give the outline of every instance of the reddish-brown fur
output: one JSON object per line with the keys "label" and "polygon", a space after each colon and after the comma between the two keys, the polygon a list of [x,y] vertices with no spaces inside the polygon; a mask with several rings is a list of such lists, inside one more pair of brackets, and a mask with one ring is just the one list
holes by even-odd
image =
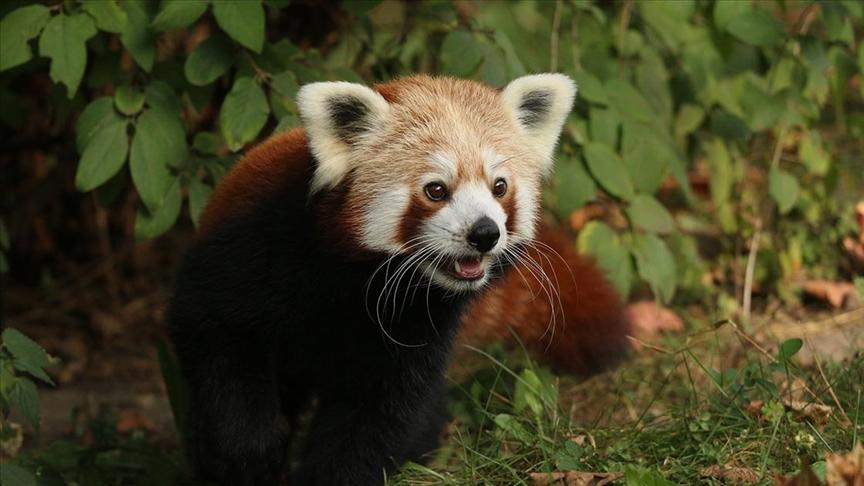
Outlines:
{"label": "reddish-brown fur", "polygon": [[566,371],[582,375],[601,369],[622,355],[627,346],[628,324],[624,317],[621,299],[597,266],[591,260],[575,253],[571,238],[541,223],[536,239],[552,248],[559,256],[548,250],[529,249],[528,253],[556,283],[561,302],[559,308],[554,298],[555,326],[552,321],[553,303],[523,263],[514,268],[479,299],[472,304],[462,319],[460,341],[466,344],[482,344],[491,342],[512,340],[514,335],[531,351],[534,357]]}
{"label": "reddish-brown fur", "polygon": [[[592,261],[576,254],[570,238],[541,224],[536,238],[552,248],[561,256],[529,248],[528,252],[554,281],[556,276],[562,307],[557,310],[554,329],[550,320],[553,310],[548,297],[523,263],[513,269],[472,305],[464,316],[460,338],[463,343],[481,344],[494,341],[510,341],[513,333],[539,358],[570,372],[585,374],[598,369],[620,355],[626,347],[627,324],[622,313],[622,304],[614,289]],[[222,221],[239,216],[253,207],[256,201],[283,190],[308,192],[313,161],[303,129],[294,129],[271,138],[251,150],[219,184],[202,216],[201,231],[208,232]],[[358,220],[349,204],[338,208],[347,199],[343,193],[349,189],[344,184],[329,192],[331,202],[320,205],[327,213],[320,215],[336,223],[329,226],[342,233]],[[397,99],[399,90],[410,86],[410,81],[399,81],[375,87],[389,101]],[[430,212],[416,210],[417,205],[412,205],[418,214],[406,214],[406,224],[402,231],[406,237],[413,231],[418,219],[427,216]],[[513,197],[504,202],[507,213],[513,217]],[[335,234],[333,244],[346,244],[346,240]]]}

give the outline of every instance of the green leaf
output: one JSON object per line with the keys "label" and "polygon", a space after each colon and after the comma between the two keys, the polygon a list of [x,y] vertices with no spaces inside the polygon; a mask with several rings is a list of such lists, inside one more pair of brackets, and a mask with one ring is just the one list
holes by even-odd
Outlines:
{"label": "green leaf", "polygon": [[20,65],[32,59],[32,52],[27,42],[38,35],[49,21],[50,17],[50,12],[48,8],[42,5],[32,5],[16,9],[7,14],[0,22],[0,71]]}
{"label": "green leaf", "polygon": [[659,471],[654,470],[638,466],[627,466],[625,469],[624,481],[625,479],[625,486],[675,486],[675,484],[665,479]]}
{"label": "green leaf", "polygon": [[111,113],[109,120],[97,131],[89,141],[84,149],[77,169],[75,183],[77,190],[84,192],[89,191],[99,187],[120,171],[126,160],[129,150],[128,121],[124,118]]}
{"label": "green leaf", "polygon": [[98,28],[104,31],[114,33],[121,33],[126,29],[128,21],[127,13],[121,9],[116,0],[82,0],[82,9],[93,17]]}
{"label": "green leaf", "polygon": [[652,232],[664,234],[672,232],[675,228],[674,222],[672,217],[666,208],[652,196],[640,194],[634,197],[627,209],[627,212],[632,223],[638,227]]}
{"label": "green leaf", "polygon": [[209,132],[197,132],[193,141],[193,147],[198,153],[206,155],[217,155],[221,142],[221,141],[217,134]]}
{"label": "green leaf", "polygon": [[751,12],[740,15],[728,21],[726,26],[726,30],[741,41],[757,46],[767,46],[779,44],[786,36],[784,25],[770,13],[764,9],[758,8]]}
{"label": "green leaf", "polygon": [[795,355],[799,352],[803,345],[803,341],[798,338],[794,338],[783,341],[779,346],[778,355],[778,359],[780,362],[784,362],[788,361]]}
{"label": "green leaf", "polygon": [[797,200],[800,188],[797,179],[792,175],[787,172],[780,169],[772,168],[769,174],[769,194],[777,202],[779,213],[784,214],[790,211],[794,207]]}
{"label": "green leaf", "polygon": [[242,45],[259,54],[263,48],[265,29],[265,15],[263,6],[260,0],[220,0],[213,3],[213,13],[219,26],[232,38]]}
{"label": "green leaf", "polygon": [[10,390],[9,400],[18,408],[21,413],[38,432],[40,427],[40,415],[38,391],[34,383],[26,379],[17,379]]}
{"label": "green leaf", "polygon": [[55,83],[63,83],[67,88],[67,94],[70,99],[74,97],[83,76],[87,60],[86,41],[97,33],[94,23],[88,15],[80,14],[70,16],[62,13],[50,19],[39,39],[40,56],[51,58],[50,76]]}
{"label": "green leaf", "polygon": [[130,167],[133,181],[145,206],[153,213],[162,206],[168,191],[175,179],[169,167],[181,165],[187,155],[184,128],[179,119],[163,111],[150,109],[139,116],[131,146]]}
{"label": "green leaf", "polygon": [[626,200],[631,200],[635,196],[633,184],[623,162],[618,155],[606,146],[601,144],[592,142],[586,145],[585,152],[585,157],[590,171],[593,176],[608,193]]}
{"label": "green leaf", "polygon": [[176,221],[179,215],[182,203],[182,197],[179,179],[175,177],[170,183],[167,191],[164,196],[163,203],[159,208],[154,211],[150,211],[143,205],[139,206],[135,220],[134,233],[136,241],[141,241],[154,238],[164,233],[172,227]]}
{"label": "green leaf", "polygon": [[186,60],[184,68],[185,74],[190,83],[197,86],[203,86],[211,83],[227,72],[236,59],[236,50],[232,42],[225,36],[217,33],[211,36],[199,45]]}
{"label": "green leaf", "polygon": [[726,30],[727,26],[737,17],[751,13],[753,9],[752,1],[730,0],[718,0],[714,2],[713,16],[715,28],[722,30]]}
{"label": "green leaf", "polygon": [[132,116],[140,112],[144,106],[145,98],[143,94],[135,87],[128,85],[124,85],[117,88],[115,92],[114,101],[117,110],[126,115]]}
{"label": "green leaf", "polygon": [[201,214],[212,192],[212,187],[197,179],[192,179],[189,185],[189,205],[190,215],[194,225],[197,228],[199,224]]}
{"label": "green leaf", "polygon": [[675,135],[679,137],[685,136],[698,128],[704,120],[705,116],[705,112],[702,106],[686,103],[681,106],[675,120]]}
{"label": "green leaf", "polygon": [[605,89],[599,79],[586,71],[579,69],[572,72],[578,88],[578,96],[590,102],[607,105],[609,102]]}
{"label": "green leaf", "polygon": [[182,107],[181,101],[171,86],[164,82],[159,80],[154,80],[146,87],[144,95],[146,104],[153,109],[157,109],[166,113],[180,116]]}
{"label": "green leaf", "polygon": [[812,173],[821,176],[825,175],[830,167],[831,163],[831,159],[822,142],[820,134],[816,129],[806,133],[799,146],[798,151],[799,158]]}
{"label": "green leaf", "polygon": [[112,97],[99,97],[88,104],[78,118],[76,126],[76,145],[79,153],[83,153],[90,140],[105,126],[123,118],[118,114],[114,108],[114,103]]}
{"label": "green leaf", "polygon": [[122,3],[122,7],[126,11],[128,19],[126,27],[121,35],[121,41],[137,64],[146,72],[151,72],[155,58],[155,35],[149,30],[150,20],[149,15],[145,9],[143,3],[128,1]]}
{"label": "green leaf", "polygon": [[610,100],[610,104],[614,107],[623,118],[628,118],[634,121],[652,123],[656,120],[657,116],[643,96],[629,83],[620,79],[614,78],[607,82],[606,87],[606,92]]}
{"label": "green leaf", "polygon": [[459,30],[449,32],[445,37],[441,49],[440,57],[442,68],[442,72],[460,77],[470,77],[476,70],[483,59],[483,48],[477,41],[473,33]]}
{"label": "green leaf", "polygon": [[621,124],[621,120],[617,112],[613,109],[609,108],[591,107],[589,115],[590,121],[590,137],[592,141],[601,143],[612,148],[616,147],[618,142],[618,134]]}
{"label": "green leaf", "polygon": [[500,430],[505,432],[509,436],[525,443],[529,443],[533,442],[533,436],[520,422],[517,418],[511,415],[502,413],[495,416],[493,420],[496,425]]}
{"label": "green leaf", "polygon": [[586,203],[594,199],[597,189],[594,182],[578,160],[558,164],[555,173],[557,183],[555,187],[557,207],[562,218],[566,218],[574,211],[580,208]]}
{"label": "green leaf", "polygon": [[677,272],[675,259],[665,242],[657,236],[651,233],[634,235],[634,242],[633,253],[636,260],[637,268],[640,277],[650,285],[654,293],[663,303],[668,304],[674,297],[677,285]]}
{"label": "green leaf", "polygon": [[8,328],[3,331],[2,335],[3,345],[15,359],[15,365],[16,369],[22,370],[47,383],[53,384],[53,382],[43,369],[50,364],[50,357],[41,346],[17,330],[12,328]]}
{"label": "green leaf", "polygon": [[239,150],[248,142],[254,140],[261,130],[266,122],[270,111],[265,94],[261,88],[252,78],[242,77],[237,79],[222,106],[219,116],[220,128],[229,148],[233,151]]}
{"label": "green leaf", "polygon": [[[665,139],[657,136],[654,127],[641,123],[628,121],[624,123],[623,134],[623,162],[637,191],[647,194],[653,194],[660,186],[666,174],[666,169],[677,160],[677,155]],[[682,187],[686,188],[687,179],[685,175]]]}
{"label": "green leaf", "polygon": [[291,71],[286,71],[273,76],[270,83],[272,88],[270,95],[271,102],[273,109],[273,113],[280,121],[289,115],[296,115],[297,109],[295,101],[297,92],[299,88],[296,78]]}
{"label": "green leaf", "polygon": [[733,171],[732,162],[725,143],[720,137],[714,137],[708,142],[704,144],[707,154],[707,161],[711,176],[709,182],[711,197],[716,208],[725,203],[729,200],[735,180]]}
{"label": "green leaf", "polygon": [[520,379],[516,381],[513,399],[513,411],[520,412],[528,407],[534,416],[538,418],[542,417],[543,413],[543,404],[539,393],[543,386],[539,378],[533,370],[525,369],[520,375]]}
{"label": "green leaf", "polygon": [[193,23],[206,11],[208,4],[207,0],[163,0],[159,11],[151,25],[154,30],[158,32],[177,29],[182,29],[189,26]]}
{"label": "green leaf", "polygon": [[633,266],[630,254],[622,244],[617,234],[605,224],[599,221],[590,221],[579,233],[577,245],[580,252],[595,256],[599,265],[622,296],[626,298],[629,294],[633,278]]}
{"label": "green leaf", "polygon": [[864,277],[855,277],[853,281],[856,289],[858,293],[861,298],[864,298]]}
{"label": "green leaf", "polygon": [[23,486],[37,486],[38,482],[34,474],[20,466],[7,461],[0,463],[0,484],[6,485]]}
{"label": "green leaf", "polygon": [[278,133],[300,126],[301,124],[299,117],[293,114],[287,114],[280,119],[273,131],[274,134]]}
{"label": "green leaf", "polygon": [[492,86],[500,87],[506,85],[510,78],[504,52],[500,47],[490,44],[484,44],[484,59],[480,71],[480,78],[486,83]]}

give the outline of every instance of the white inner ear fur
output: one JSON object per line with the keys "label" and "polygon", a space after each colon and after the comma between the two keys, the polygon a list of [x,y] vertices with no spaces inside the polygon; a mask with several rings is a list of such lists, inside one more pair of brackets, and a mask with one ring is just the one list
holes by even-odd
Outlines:
{"label": "white inner ear fur", "polygon": [[[297,103],[311,149],[317,163],[310,189],[310,195],[324,188],[332,188],[342,180],[351,168],[351,147],[367,138],[384,124],[389,115],[389,105],[379,93],[363,85],[347,82],[317,82],[302,86],[297,95]],[[347,127],[338,125],[334,112],[334,103],[358,102],[355,108],[366,111],[361,119]]]}
{"label": "white inner ear fur", "polygon": [[552,167],[552,155],[564,122],[571,110],[577,89],[576,84],[566,75],[555,73],[546,73],[520,77],[508,84],[501,94],[503,101],[513,119],[526,134],[536,152],[544,157],[544,171],[548,173]]}

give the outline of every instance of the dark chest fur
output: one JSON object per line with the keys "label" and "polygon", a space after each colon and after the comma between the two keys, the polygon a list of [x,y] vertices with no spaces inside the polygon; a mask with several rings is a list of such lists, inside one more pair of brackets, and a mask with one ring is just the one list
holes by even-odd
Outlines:
{"label": "dark chest fur", "polygon": [[381,481],[382,471],[405,459],[420,460],[419,455],[434,446],[443,418],[443,374],[460,315],[468,297],[447,295],[416,273],[406,273],[398,286],[387,286],[402,260],[396,259],[382,267],[383,257],[334,251],[320,236],[323,222],[299,199],[286,194],[261,204],[246,216],[230,221],[201,238],[188,253],[181,268],[167,317],[174,344],[192,394],[193,408],[190,414],[191,456],[201,475],[234,482],[267,484],[279,477],[293,420],[314,393],[321,402],[307,439],[296,484],[374,484]]}

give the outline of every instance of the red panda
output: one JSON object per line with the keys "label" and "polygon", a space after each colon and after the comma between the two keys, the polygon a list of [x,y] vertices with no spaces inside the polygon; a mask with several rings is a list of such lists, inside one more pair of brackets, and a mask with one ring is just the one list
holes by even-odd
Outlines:
{"label": "red panda", "polygon": [[[345,82],[312,83],[301,88],[297,101],[304,127],[272,137],[249,152],[219,184],[201,218],[201,233],[182,261],[166,319],[192,400],[186,434],[191,461],[200,477],[230,484],[271,484],[284,475],[285,455],[297,415],[316,403],[291,484],[382,484],[385,472],[407,460],[420,461],[436,444],[446,418],[445,367],[461,322],[465,324],[465,340],[501,339],[511,326],[525,344],[564,368],[585,373],[621,347],[625,328],[616,295],[591,263],[579,259],[564,241],[538,223],[542,180],[552,171],[552,154],[577,90],[571,79],[556,73],[517,78],[501,91],[473,81],[417,76],[369,87]],[[535,295],[552,285],[560,290],[560,300]],[[543,284],[540,274],[555,275]]]}

